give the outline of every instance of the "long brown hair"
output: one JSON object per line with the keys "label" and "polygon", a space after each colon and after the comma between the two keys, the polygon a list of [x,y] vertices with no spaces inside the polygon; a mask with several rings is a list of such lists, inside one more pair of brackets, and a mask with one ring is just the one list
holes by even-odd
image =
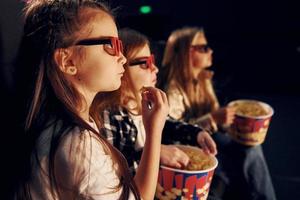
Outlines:
{"label": "long brown hair", "polygon": [[[131,109],[137,109],[140,113],[141,109],[141,106],[138,100],[141,98],[134,92],[133,85],[131,78],[130,78],[128,70],[126,70],[129,66],[129,64],[135,57],[138,52],[146,45],[150,45],[148,38],[144,35],[135,30],[128,28],[124,28],[119,31],[119,36],[122,41],[123,41],[124,51],[124,55],[127,59],[127,61],[124,66],[125,70],[125,72],[122,78],[122,82],[120,90],[120,104],[125,107],[129,111],[133,110]],[[136,107],[128,107],[128,103],[131,101],[136,103]]]}
{"label": "long brown hair", "polygon": [[211,93],[208,88],[208,84],[211,84],[210,79],[206,79],[204,73],[206,73],[204,69],[201,73],[196,81],[193,77],[190,60],[190,48],[195,37],[199,34],[204,35],[204,31],[202,28],[194,27],[183,27],[185,28],[178,29],[172,32],[167,41],[162,63],[162,73],[159,87],[163,88],[163,89],[167,91],[170,83],[174,84],[179,87],[185,92],[190,104],[189,110],[193,113],[188,113],[189,117],[198,117],[209,112],[213,111],[215,108],[215,95]]}
{"label": "long brown hair", "polygon": [[[33,92],[29,106],[25,125],[27,150],[24,158],[25,168],[21,174],[20,183],[17,188],[16,199],[31,199],[29,183],[32,176],[32,162],[37,162],[39,167],[41,167],[36,145],[38,139],[43,131],[52,124],[60,124],[58,129],[54,128],[51,137],[48,167],[49,181],[53,198],[56,192],[59,194],[60,189],[55,172],[55,155],[58,147],[62,139],[70,130],[76,126],[83,130],[90,130],[90,137],[97,137],[99,141],[103,144],[105,152],[112,156],[113,162],[117,164],[117,174],[120,180],[120,184],[115,189],[117,190],[122,188],[120,199],[128,199],[131,190],[136,198],[140,199],[137,189],[129,172],[127,163],[124,157],[111,145],[101,135],[79,116],[77,108],[80,107],[83,98],[73,85],[66,79],[54,60],[54,53],[57,49],[69,47],[76,43],[81,30],[89,21],[93,16],[84,13],[85,9],[93,9],[97,11],[104,12],[113,18],[113,16],[107,6],[94,0],[32,0],[27,5],[25,9],[25,20],[24,31],[19,52],[18,67],[22,67],[22,71],[30,70],[36,76],[34,84]],[[95,119],[100,130],[101,123],[98,119],[96,113],[102,112],[93,110],[98,107],[92,105],[90,109],[91,116]],[[75,54],[82,55],[83,51],[80,47],[75,47]],[[78,197],[77,188],[72,188],[74,199]],[[83,159],[84,154],[75,155],[76,158]],[[98,104],[98,98],[95,98],[92,104]]]}

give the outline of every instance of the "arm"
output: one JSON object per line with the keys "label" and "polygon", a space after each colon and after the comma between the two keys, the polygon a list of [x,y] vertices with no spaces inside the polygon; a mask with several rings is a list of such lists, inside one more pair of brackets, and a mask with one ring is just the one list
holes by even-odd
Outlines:
{"label": "arm", "polygon": [[215,120],[220,127],[224,126],[224,127],[228,126],[233,123],[235,112],[235,108],[233,107],[222,107],[215,111],[211,114],[213,119]]}
{"label": "arm", "polygon": [[163,135],[162,142],[164,144],[173,144],[175,140],[183,144],[196,145],[197,145],[197,136],[199,132],[203,131],[203,129],[198,126],[192,125],[187,123],[183,121],[176,120],[170,117],[168,117],[165,124],[163,131]]}
{"label": "arm", "polygon": [[163,130],[163,143],[167,144],[171,144],[175,142],[173,141],[178,141],[182,144],[195,145],[193,146],[199,145],[206,153],[215,155],[216,154],[217,154],[216,144],[215,143],[207,131],[203,131],[203,129],[195,125],[192,125],[182,121],[175,120],[171,118],[167,118],[165,126]]}
{"label": "arm", "polygon": [[[205,124],[201,124],[193,123],[191,124],[197,124],[198,126],[191,125],[186,123],[182,121],[177,120],[182,119],[187,105],[189,105],[189,102],[183,91],[182,91],[173,85],[169,88],[168,92],[168,96],[169,104],[171,108],[169,113],[170,117],[167,121],[164,129],[163,142],[167,144],[175,142],[173,140],[178,141],[183,144],[196,145],[200,145],[206,153],[216,154],[217,152],[215,143],[209,135],[209,134],[202,129],[206,130],[210,130]],[[205,121],[206,124],[212,122],[214,126],[213,121]]]}
{"label": "arm", "polygon": [[235,108],[231,107],[224,107],[217,109],[217,110],[200,117],[201,118],[193,119],[190,122],[194,124],[196,124],[202,127],[212,133],[214,133],[218,131],[219,130],[224,131],[226,128],[227,127],[231,125],[234,119],[235,112]]}
{"label": "arm", "polygon": [[[141,195],[142,199],[149,200],[154,198],[158,176],[160,156],[161,141],[161,137],[162,131],[168,112],[168,103],[166,95],[160,90],[152,87],[147,87],[146,90],[142,94],[142,112],[145,129],[147,135],[146,140],[141,159],[137,172],[134,179]],[[148,107],[149,101],[151,104],[152,109]]]}
{"label": "arm", "polygon": [[190,123],[195,124],[196,124],[201,127],[202,127],[206,130],[212,133],[214,133],[218,131],[218,126],[216,122],[211,113],[207,113],[209,114],[206,114],[196,119],[192,119],[191,118]]}

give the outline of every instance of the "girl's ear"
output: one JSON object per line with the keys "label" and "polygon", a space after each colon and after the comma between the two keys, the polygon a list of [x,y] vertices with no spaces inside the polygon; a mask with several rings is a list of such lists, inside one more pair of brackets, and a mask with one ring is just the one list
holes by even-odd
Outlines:
{"label": "girl's ear", "polygon": [[77,71],[77,69],[72,58],[72,52],[68,49],[61,49],[63,48],[55,50],[54,54],[54,58],[56,63],[62,72],[67,74],[70,75],[76,75]]}

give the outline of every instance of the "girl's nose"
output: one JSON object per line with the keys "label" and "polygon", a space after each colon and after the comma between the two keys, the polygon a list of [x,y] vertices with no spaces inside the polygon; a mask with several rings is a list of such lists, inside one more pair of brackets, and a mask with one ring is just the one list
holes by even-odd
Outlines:
{"label": "girl's nose", "polygon": [[123,66],[127,61],[127,60],[123,53],[121,51],[119,55],[120,56],[119,60]]}
{"label": "girl's nose", "polygon": [[153,63],[153,65],[152,63],[150,70],[151,68],[151,72],[159,73],[158,72],[159,70],[157,66]]}

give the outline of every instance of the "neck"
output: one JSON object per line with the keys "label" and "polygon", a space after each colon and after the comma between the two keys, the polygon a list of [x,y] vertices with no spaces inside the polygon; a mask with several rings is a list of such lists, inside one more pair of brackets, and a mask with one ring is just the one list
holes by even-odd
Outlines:
{"label": "neck", "polygon": [[126,103],[126,105],[125,105],[129,112],[135,115],[141,115],[141,100],[142,98],[140,93],[136,94],[137,95],[132,94],[132,98],[128,101]]}
{"label": "neck", "polygon": [[197,68],[193,67],[192,70],[193,79],[198,79],[199,75],[202,71],[202,69],[201,68]]}
{"label": "neck", "polygon": [[81,108],[79,108],[79,113],[80,117],[86,121],[90,121],[90,115],[89,113],[91,105],[96,94],[92,95],[94,94],[86,95],[88,94],[84,95],[83,94],[84,99],[82,99],[81,106]]}
{"label": "neck", "polygon": [[80,113],[79,114],[82,119],[86,121],[90,121],[89,117],[89,113],[87,109],[87,111],[83,110],[85,111],[80,111]]}

